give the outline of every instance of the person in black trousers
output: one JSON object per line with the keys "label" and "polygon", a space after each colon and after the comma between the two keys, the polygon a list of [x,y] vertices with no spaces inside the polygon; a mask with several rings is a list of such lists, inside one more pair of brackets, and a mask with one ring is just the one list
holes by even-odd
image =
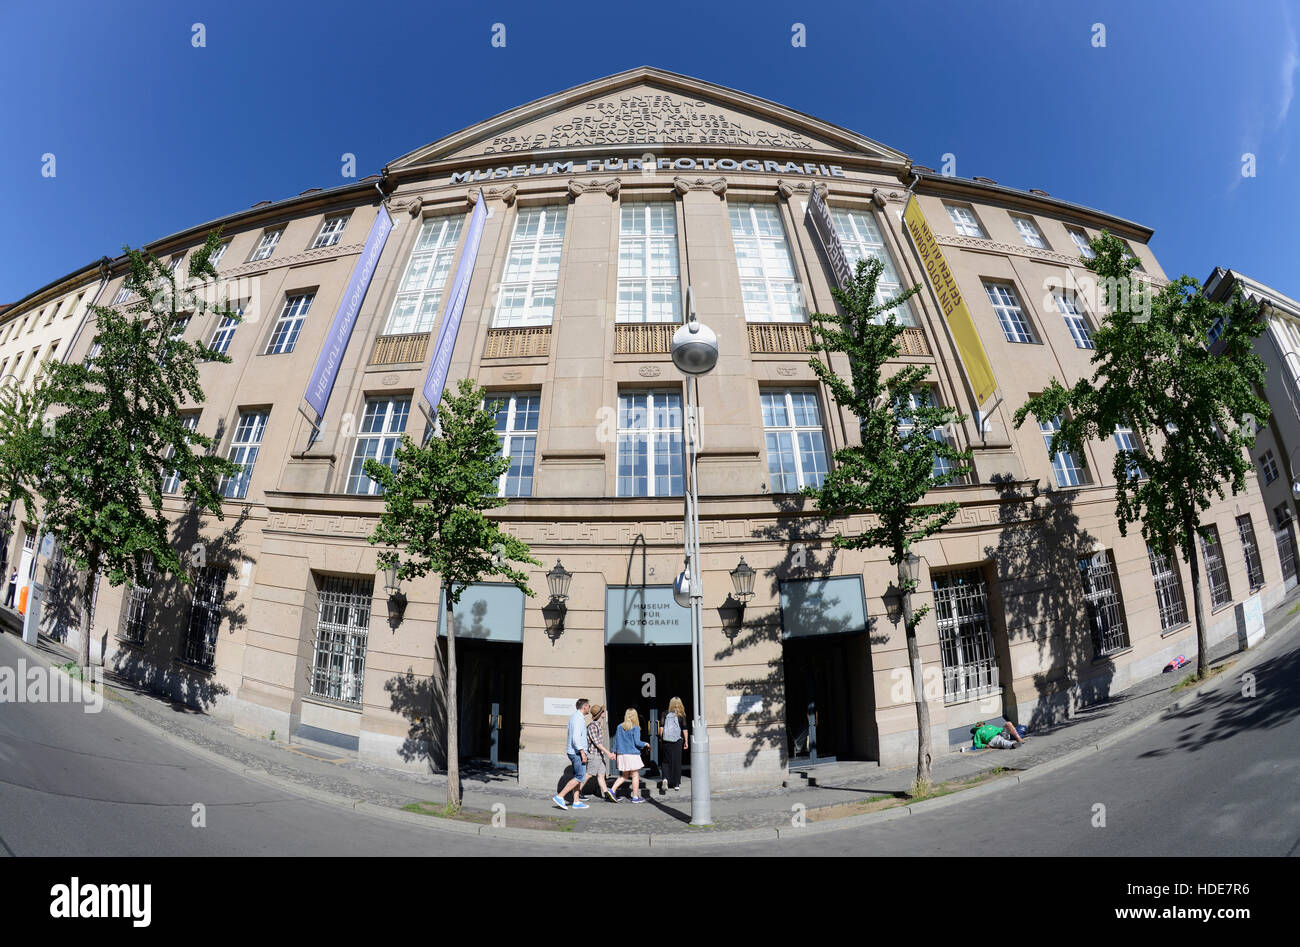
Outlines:
{"label": "person in black trousers", "polygon": [[659,727],[659,735],[661,739],[661,767],[660,790],[664,792],[665,784],[675,791],[680,789],[682,770],[682,758],[683,750],[688,749],[688,727],[684,706],[680,698],[675,697],[670,700],[668,711]]}
{"label": "person in black trousers", "polygon": [[5,607],[13,608],[17,584],[17,569],[14,569],[11,574],[5,601]]}

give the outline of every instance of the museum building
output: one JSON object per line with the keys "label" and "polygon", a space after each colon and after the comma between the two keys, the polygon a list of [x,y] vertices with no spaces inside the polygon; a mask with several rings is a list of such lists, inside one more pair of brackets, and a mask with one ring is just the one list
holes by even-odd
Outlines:
{"label": "museum building", "polygon": [[[969,416],[942,436],[973,452],[972,475],[931,495],[960,505],[950,526],[918,546],[926,691],[938,752],[967,744],[972,723],[1000,715],[1037,727],[1126,688],[1196,650],[1188,564],[1116,528],[1113,469],[1117,450],[1142,446],[1124,429],[1076,454],[1047,452],[1054,422],[1011,424],[1014,410],[1056,378],[1068,385],[1088,374],[1098,313],[1086,295],[1088,240],[1105,229],[1127,241],[1149,283],[1166,283],[1143,226],[1044,193],[937,174],[890,147],[790,108],[714,84],[644,66],[527,103],[397,158],[374,177],[257,206],[153,242],[147,249],[178,268],[217,226],[224,237],[217,268],[241,322],[196,312],[183,328],[233,359],[200,367],[206,401],[185,410],[242,470],[224,483],[224,520],[187,510],[175,478],[162,473],[176,545],[192,555],[192,586],[161,575],[150,586],[98,587],[91,652],[123,673],[258,734],[325,744],[372,762],[427,771],[441,763],[439,713],[446,616],[436,577],[397,583],[378,570],[370,536],[385,502],[361,464],[391,458],[401,435],[425,436],[430,392],[468,375],[489,391],[508,468],[498,487],[508,503],[492,514],[544,564],[529,571],[533,597],[496,582],[467,588],[455,612],[461,757],[516,773],[522,786],[551,787],[564,765],[565,721],[579,695],[648,720],[677,695],[690,705],[690,611],[675,604],[671,584],[683,567],[684,383],[668,352],[690,288],[698,318],[717,334],[721,357],[700,383],[699,458],[705,697],[715,788],[780,784],[790,768],[841,759],[904,765],[915,758],[916,722],[893,568],[882,551],[834,551],[831,535],[864,529],[870,511],[825,524],[799,489],[821,483],[839,449],[857,442],[857,421],[831,399],[809,366],[810,314],[836,311],[831,290],[863,256],[883,261],[882,296],[913,285],[898,363],[929,366],[926,397]],[[1283,597],[1284,576],[1257,484],[1205,512],[1216,542],[1201,545],[1209,640],[1255,639],[1263,611]],[[40,358],[35,331],[59,358],[86,359],[95,344],[91,304],[130,306],[124,257],[90,265],[0,313],[0,357]],[[42,628],[72,644],[79,634],[70,571],[55,545],[40,559],[35,524],[19,524],[5,552],[25,577],[46,577]]]}

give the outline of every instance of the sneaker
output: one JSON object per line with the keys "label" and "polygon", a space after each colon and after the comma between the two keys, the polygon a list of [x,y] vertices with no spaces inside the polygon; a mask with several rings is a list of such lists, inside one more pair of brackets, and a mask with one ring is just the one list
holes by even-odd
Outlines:
{"label": "sneaker", "polygon": [[553,802],[560,808],[566,810],[569,808],[568,805],[562,797],[557,794],[552,797]]}
{"label": "sneaker", "polygon": [[673,791],[678,792],[680,792],[681,787],[679,786],[681,785],[677,785],[671,787]]}
{"label": "sneaker", "polygon": [[591,807],[583,801],[579,800],[572,804],[571,809],[587,809]]}
{"label": "sneaker", "polygon": [[612,803],[618,803],[619,799],[611,792],[609,790],[605,790],[604,796],[606,800]]}
{"label": "sneaker", "polygon": [[643,803],[645,800],[643,797],[635,796],[631,798],[631,802],[635,804]]}
{"label": "sneaker", "polygon": [[659,791],[662,793],[666,792],[666,787],[667,785],[666,780],[662,779],[659,782]]}

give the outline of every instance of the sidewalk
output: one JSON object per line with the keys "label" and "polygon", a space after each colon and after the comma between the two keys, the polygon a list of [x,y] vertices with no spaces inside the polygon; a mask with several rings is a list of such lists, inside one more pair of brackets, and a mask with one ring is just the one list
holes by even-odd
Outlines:
{"label": "sidewalk", "polygon": [[[420,776],[370,765],[334,748],[299,742],[289,744],[243,733],[208,715],[151,694],[127,682],[109,676],[106,705],[125,712],[170,741],[195,746],[219,756],[235,768],[267,774],[310,795],[328,794],[338,801],[361,802],[392,810],[417,802],[445,801],[445,778],[437,775]],[[997,770],[1019,773],[1061,760],[1155,716],[1195,692],[1195,687],[1173,692],[1171,687],[1195,669],[1194,662],[1183,669],[1144,682],[1084,710],[1067,723],[1033,733],[1019,749],[953,753],[937,757],[933,769],[934,783],[978,776]],[[550,819],[564,832],[631,836],[697,834],[702,830],[690,827],[690,783],[684,779],[681,791],[661,794],[655,784],[643,785],[644,805],[634,805],[625,799],[616,805],[591,797],[588,810],[561,812],[544,792],[520,789],[512,777],[472,773],[463,776],[464,808],[489,812],[495,803],[505,804],[507,816],[525,815]],[[789,828],[794,805],[815,809],[906,792],[914,776],[914,766],[885,770],[873,763],[829,763],[804,773],[791,772],[785,787],[756,792],[715,793],[712,806],[715,825],[704,832]],[[1300,626],[1300,612],[1289,614],[1300,600],[1299,587],[1265,617],[1267,643]],[[63,664],[75,657],[58,642],[42,637],[38,649],[27,649],[51,664]],[[1231,652],[1232,642],[1211,655],[1212,663],[1255,654],[1263,644],[1248,652]],[[14,614],[0,609],[0,628],[16,635]],[[557,757],[556,776],[563,764]]]}

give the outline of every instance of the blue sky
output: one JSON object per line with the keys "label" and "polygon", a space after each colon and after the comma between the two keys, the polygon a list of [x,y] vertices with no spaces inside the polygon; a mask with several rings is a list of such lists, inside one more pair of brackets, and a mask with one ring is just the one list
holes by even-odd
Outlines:
{"label": "blue sky", "polygon": [[[637,65],[651,64],[750,92],[858,131],[937,169],[945,152],[955,154],[957,175],[983,175],[1013,187],[1033,187],[1146,224],[1156,230],[1151,245],[1167,273],[1205,279],[1215,265],[1232,266],[1299,299],[1300,145],[1295,92],[1300,0],[1002,0],[979,2],[732,3],[716,14],[705,3],[307,3],[192,0],[28,3],[0,0],[0,183],[0,302],[13,301],[98,257],[267,200],[342,183],[340,154],[354,153],[361,177],[410,150],[517,104]],[[807,48],[791,46],[792,23],[806,24]],[[491,46],[492,24],[506,24],[506,48]],[[206,26],[206,48],[191,45],[193,23]],[[42,155],[54,154],[56,176],[42,177]],[[1245,152],[1255,154],[1255,177],[1241,176]],[[1093,47],[1095,23],[1105,25],[1105,48]]]}

